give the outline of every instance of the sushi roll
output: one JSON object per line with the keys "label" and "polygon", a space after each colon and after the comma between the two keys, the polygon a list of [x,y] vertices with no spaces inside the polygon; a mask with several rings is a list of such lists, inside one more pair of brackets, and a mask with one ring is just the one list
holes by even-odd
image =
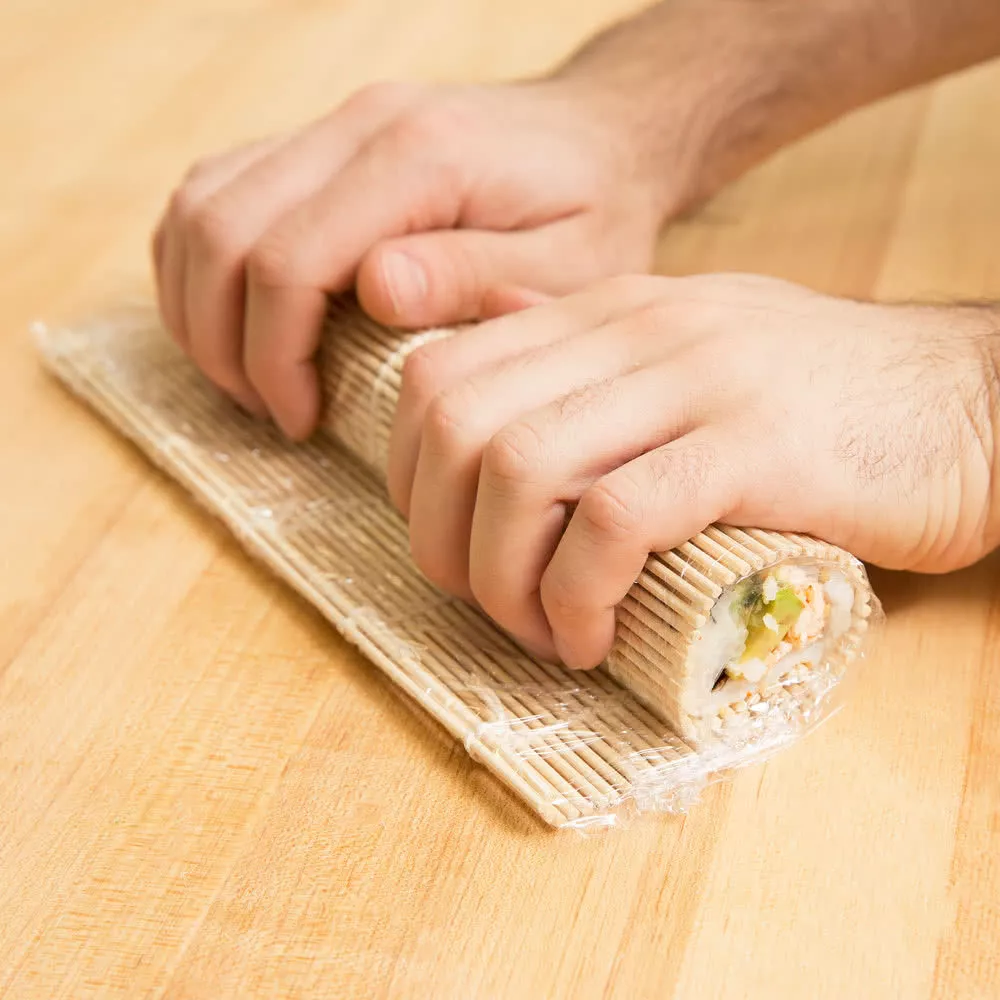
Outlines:
{"label": "sushi roll", "polygon": [[607,661],[607,670],[654,710],[691,745],[743,741],[764,727],[808,721],[819,713],[850,662],[857,656],[876,604],[863,565],[844,551],[808,537],[715,525],[674,551],[652,555],[639,579],[617,609],[616,641]]}

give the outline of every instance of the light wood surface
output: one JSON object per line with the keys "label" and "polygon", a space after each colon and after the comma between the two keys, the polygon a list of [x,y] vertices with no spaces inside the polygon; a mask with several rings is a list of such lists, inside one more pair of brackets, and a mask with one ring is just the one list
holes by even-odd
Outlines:
{"label": "light wood surface", "polygon": [[[116,997],[723,998],[997,998],[1000,989],[1000,559],[945,578],[874,575],[890,618],[880,647],[859,678],[846,709],[801,746],[710,791],[687,819],[662,818],[592,839],[549,833],[300,603],[248,561],[224,532],[41,373],[26,332],[32,319],[68,319],[145,276],[147,236],[166,191],[196,155],[313,117],[366,81],[388,76],[444,79],[508,77],[541,68],[630,4],[595,0],[422,0],[145,0],[5,0],[0,12],[0,476],[0,998]],[[858,114],[779,157],[667,234],[659,261],[663,270],[756,269],[852,296],[1000,296],[1000,67],[994,65]]]}

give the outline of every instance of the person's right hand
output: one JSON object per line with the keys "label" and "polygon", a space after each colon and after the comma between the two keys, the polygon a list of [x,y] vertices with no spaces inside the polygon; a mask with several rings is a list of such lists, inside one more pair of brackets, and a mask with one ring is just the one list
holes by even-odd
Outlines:
{"label": "person's right hand", "polygon": [[615,612],[653,552],[670,551],[713,523],[801,532],[835,544],[880,567],[940,573],[971,565],[1000,545],[1000,312],[996,308],[884,305],[833,298],[774,278],[714,273],[690,278],[617,277],[568,296],[418,347],[407,359],[392,432],[387,477],[390,496],[408,523],[412,556],[425,577],[444,591],[473,602],[526,648],[545,659],[585,668],[602,662],[615,636]]}
{"label": "person's right hand", "polygon": [[603,276],[648,269],[664,210],[657,180],[644,174],[622,127],[565,84],[552,83],[438,88],[389,84],[366,88],[327,116],[292,135],[268,139],[194,166],[172,197],[152,243],[160,305],[165,324],[206,375],[248,410],[273,417],[287,435],[301,440],[314,429],[321,401],[313,363],[327,294],[355,286],[365,311],[386,324],[411,328],[450,324],[511,311],[544,297],[569,292]]}

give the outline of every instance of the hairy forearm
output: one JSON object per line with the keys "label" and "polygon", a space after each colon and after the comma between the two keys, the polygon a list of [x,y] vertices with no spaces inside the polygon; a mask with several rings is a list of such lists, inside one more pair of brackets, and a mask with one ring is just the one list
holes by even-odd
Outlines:
{"label": "hairy forearm", "polygon": [[1000,54],[1000,4],[994,0],[666,0],[595,38],[552,75],[555,82],[577,88],[626,127],[640,169],[659,179],[664,218],[707,195],[786,144],[862,105]]}

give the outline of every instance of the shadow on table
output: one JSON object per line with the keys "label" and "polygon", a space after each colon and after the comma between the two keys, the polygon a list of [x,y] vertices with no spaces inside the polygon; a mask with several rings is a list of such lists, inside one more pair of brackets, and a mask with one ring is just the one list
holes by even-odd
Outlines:
{"label": "shadow on table", "polygon": [[869,567],[870,579],[887,615],[892,616],[912,610],[931,601],[940,604],[967,602],[971,599],[981,601],[1000,600],[1000,550],[973,566],[948,574],[926,574],[893,572]]}

